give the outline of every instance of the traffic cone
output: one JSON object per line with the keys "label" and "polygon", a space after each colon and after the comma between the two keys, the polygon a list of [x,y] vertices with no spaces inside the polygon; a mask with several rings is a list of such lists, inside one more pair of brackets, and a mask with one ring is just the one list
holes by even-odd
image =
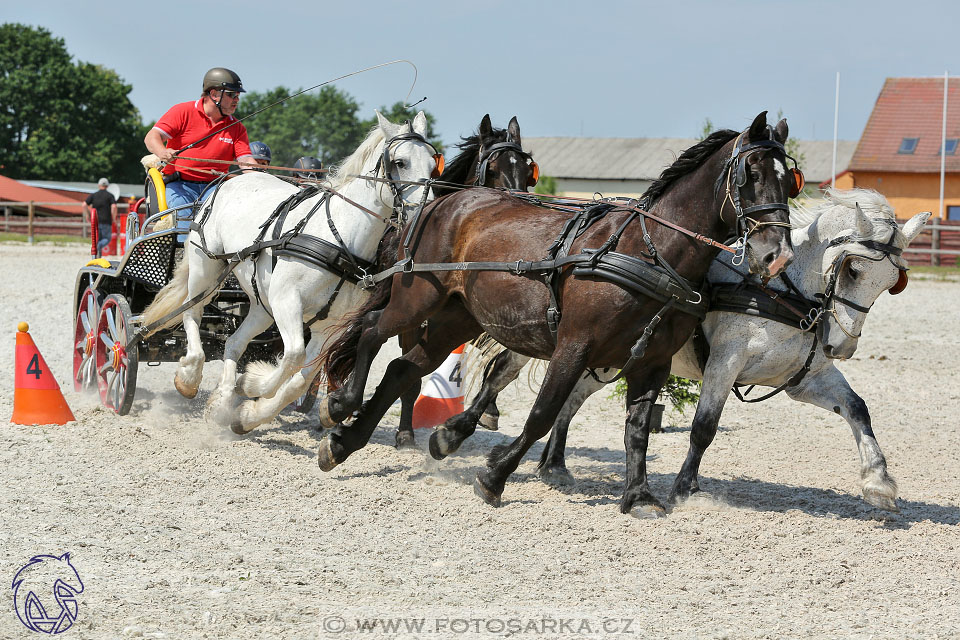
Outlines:
{"label": "traffic cone", "polygon": [[76,420],[65,400],[55,379],[28,332],[30,326],[25,322],[20,322],[16,336],[14,408],[11,422],[15,424],[28,425],[64,424]]}
{"label": "traffic cone", "polygon": [[464,396],[462,386],[463,371],[462,371],[464,344],[450,354],[440,366],[429,377],[414,405],[412,421],[414,429],[433,427],[443,423],[449,418],[464,411]]}

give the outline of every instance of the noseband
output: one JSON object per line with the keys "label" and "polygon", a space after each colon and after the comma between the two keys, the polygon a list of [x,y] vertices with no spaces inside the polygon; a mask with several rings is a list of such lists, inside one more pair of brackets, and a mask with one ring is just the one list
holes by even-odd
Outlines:
{"label": "noseband", "polygon": [[[892,227],[890,236],[886,242],[879,242],[872,240],[857,240],[852,234],[848,234],[834,238],[829,244],[827,248],[847,244],[857,244],[882,254],[879,258],[873,258],[856,253],[857,257],[877,262],[887,259],[898,269],[900,274],[897,283],[888,290],[893,296],[905,290],[907,282],[906,268],[899,265],[893,260],[893,256],[902,256],[903,250],[892,244],[898,228],[896,222],[884,219],[883,221]],[[848,251],[842,251],[831,263],[827,271],[830,275],[823,294],[816,294],[823,302],[819,311],[807,327],[808,328],[824,313],[832,314],[837,325],[849,337],[855,339],[859,338],[861,334],[854,335],[845,328],[838,318],[835,305],[839,303],[864,314],[868,313],[872,307],[865,307],[836,294],[836,287],[843,264],[851,255]]]}
{"label": "noseband", "polygon": [[415,132],[411,132],[394,136],[385,142],[382,155],[378,160],[373,172],[374,177],[383,168],[384,175],[390,186],[393,196],[393,211],[396,218],[403,222],[404,212],[408,205],[404,200],[404,195],[407,190],[424,186],[423,195],[420,202],[417,206],[422,207],[429,192],[428,178],[413,182],[407,181],[403,183],[392,175],[390,167],[392,166],[391,149],[394,144],[406,141],[413,141],[422,143],[430,147],[434,152],[435,159],[442,171],[442,156],[430,142],[426,140],[424,136]]}
{"label": "noseband", "polygon": [[532,155],[524,151],[519,144],[508,137],[505,142],[496,143],[487,149],[482,151],[479,156],[475,174],[475,180],[474,184],[477,186],[486,186],[486,181],[489,162],[496,156],[508,150],[512,150],[526,160],[531,163],[532,173],[526,185],[517,185],[518,188],[535,186],[538,180],[539,174],[539,169],[537,164],[533,160]]}
{"label": "noseband", "polygon": [[[784,145],[775,139],[773,128],[767,124],[768,139],[749,143],[743,144],[744,133],[739,134],[730,157],[726,162],[725,198],[720,210],[720,216],[723,221],[723,209],[728,200],[734,209],[736,216],[735,232],[740,246],[732,261],[735,265],[742,264],[745,254],[747,241],[750,236],[765,227],[772,226],[791,228],[790,222],[774,221],[759,221],[750,216],[767,215],[781,211],[789,215],[789,205],[785,202],[775,202],[759,204],[743,208],[741,201],[741,189],[747,184],[747,159],[749,155],[764,149],[775,149],[781,151],[784,157],[794,162],[792,171],[797,187],[789,197],[798,195],[803,183],[802,173],[798,170],[796,160],[787,154]],[[753,226],[748,228],[748,220]]]}

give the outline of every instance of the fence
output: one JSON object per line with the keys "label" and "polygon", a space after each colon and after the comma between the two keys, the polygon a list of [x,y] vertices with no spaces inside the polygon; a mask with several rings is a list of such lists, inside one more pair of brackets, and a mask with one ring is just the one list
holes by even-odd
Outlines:
{"label": "fence", "polygon": [[[956,266],[960,257],[960,221],[943,219],[932,217],[921,233],[904,252],[909,263],[917,265],[924,264],[950,266]],[[899,221],[901,224],[906,221]]]}
{"label": "fence", "polygon": [[[76,207],[78,214],[82,213],[83,203],[75,201],[63,202],[4,202],[0,203],[4,207],[3,224],[3,231],[25,233],[28,237],[28,242],[34,242],[34,230],[38,229],[50,234],[73,235],[86,238],[90,227],[90,223],[86,223],[78,216],[56,216],[36,215],[36,207],[50,206],[71,207]],[[10,214],[10,208],[16,206],[27,207],[27,216]],[[129,208],[128,203],[118,203],[118,212],[126,212]],[[118,215],[118,227],[123,230],[125,214]]]}

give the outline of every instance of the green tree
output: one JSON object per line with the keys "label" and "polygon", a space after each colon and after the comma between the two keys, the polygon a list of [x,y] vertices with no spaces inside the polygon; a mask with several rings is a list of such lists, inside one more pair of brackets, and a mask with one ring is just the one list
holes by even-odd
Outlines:
{"label": "green tree", "polygon": [[[244,122],[251,140],[261,140],[270,146],[273,154],[273,163],[288,166],[301,156],[317,156],[326,165],[333,164],[353,152],[367,133],[357,116],[359,105],[350,95],[331,86],[326,86],[315,92],[302,95],[270,108]],[[236,114],[240,119],[295,92],[281,85],[264,93],[253,91],[244,95]]]}
{"label": "green tree", "polygon": [[115,181],[140,181],[143,172],[137,161],[143,152],[142,139],[144,132],[139,113],[128,97],[131,89],[114,71],[94,64],[73,61],[62,39],[53,37],[48,30],[7,22],[0,26],[0,171],[13,178],[93,181],[104,175]]}
{"label": "green tree", "polygon": [[717,130],[715,126],[709,118],[705,118],[700,130],[697,136],[700,141],[704,140],[712,133]]}
{"label": "green tree", "polygon": [[551,176],[541,176],[534,188],[534,194],[560,195],[557,192],[557,186],[556,179]]}

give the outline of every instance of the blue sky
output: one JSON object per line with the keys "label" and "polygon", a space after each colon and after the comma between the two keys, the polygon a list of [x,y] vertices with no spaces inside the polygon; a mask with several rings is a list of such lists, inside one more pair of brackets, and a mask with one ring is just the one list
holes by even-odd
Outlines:
{"label": "blue sky", "polygon": [[[423,105],[437,117],[440,134],[447,144],[474,130],[486,112],[501,126],[517,114],[524,134],[532,136],[694,137],[707,117],[718,127],[744,128],[760,110],[783,111],[796,138],[831,139],[833,134],[835,73],[841,72],[839,138],[858,139],[886,76],[942,76],[945,70],[960,74],[957,50],[960,3],[943,1],[746,0],[674,2],[571,1],[537,2],[488,0],[484,3],[424,0],[399,4],[370,0],[348,3],[234,0],[228,3],[53,1],[4,4],[3,21],[42,26],[63,39],[74,58],[114,68],[133,88],[131,97],[146,121],[156,119],[173,103],[196,97],[204,70],[223,65],[238,71],[248,89],[264,90],[277,86],[306,87],[363,67],[398,58],[412,59],[420,70],[412,101],[427,96]],[[337,83],[361,102],[364,116],[377,106],[404,99],[413,76],[408,65],[399,65]]]}

